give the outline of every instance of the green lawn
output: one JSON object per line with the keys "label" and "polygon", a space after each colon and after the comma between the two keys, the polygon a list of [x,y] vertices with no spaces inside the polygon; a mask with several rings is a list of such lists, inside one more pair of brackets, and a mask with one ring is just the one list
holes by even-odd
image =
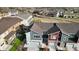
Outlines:
{"label": "green lawn", "polygon": [[15,38],[12,45],[13,47],[9,50],[12,51],[16,51],[17,47],[23,42],[21,41],[17,38]]}

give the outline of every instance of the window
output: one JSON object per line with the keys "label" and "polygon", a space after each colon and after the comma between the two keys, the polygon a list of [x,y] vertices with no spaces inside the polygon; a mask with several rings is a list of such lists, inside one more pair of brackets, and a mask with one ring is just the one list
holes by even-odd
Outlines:
{"label": "window", "polygon": [[5,44],[3,43],[0,45],[3,46]]}
{"label": "window", "polygon": [[57,39],[57,36],[59,36],[55,34],[51,34],[49,35],[50,39]]}
{"label": "window", "polygon": [[58,39],[59,37],[59,33],[57,32],[58,33],[50,34],[50,38],[53,39]]}
{"label": "window", "polygon": [[51,39],[56,39],[56,35],[51,35]]}
{"label": "window", "polygon": [[40,35],[36,34],[34,34],[33,39],[34,40],[41,40],[41,39]]}
{"label": "window", "polygon": [[5,40],[6,44],[8,44],[7,40],[6,42]]}
{"label": "window", "polygon": [[37,35],[33,36],[36,38],[40,38],[40,36],[35,36]]}

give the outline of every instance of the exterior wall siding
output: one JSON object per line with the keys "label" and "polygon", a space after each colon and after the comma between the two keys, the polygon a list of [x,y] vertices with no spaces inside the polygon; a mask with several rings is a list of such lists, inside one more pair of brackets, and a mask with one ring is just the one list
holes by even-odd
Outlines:
{"label": "exterior wall siding", "polygon": [[[31,41],[42,42],[42,35],[34,32],[31,32]],[[39,36],[39,38],[34,37],[36,36]]]}
{"label": "exterior wall siding", "polygon": [[[29,42],[40,42],[41,43],[43,39],[42,40],[42,35],[39,34],[34,32],[29,32],[27,33],[26,34],[26,41]],[[34,35],[39,36],[41,37],[39,38],[35,38]]]}
{"label": "exterior wall siding", "polygon": [[[41,43],[42,45],[42,39],[43,41],[42,37],[43,36],[39,34],[31,31],[31,32],[26,33],[26,37],[27,45],[27,50],[30,51],[38,51],[40,46]],[[41,37],[39,38],[35,38],[34,35],[39,36]]]}
{"label": "exterior wall siding", "polygon": [[26,42],[29,43],[31,39],[31,34],[32,33],[28,32],[26,34]]}
{"label": "exterior wall siding", "polygon": [[62,32],[61,41],[62,42],[67,42],[69,37],[69,36],[63,33]]}

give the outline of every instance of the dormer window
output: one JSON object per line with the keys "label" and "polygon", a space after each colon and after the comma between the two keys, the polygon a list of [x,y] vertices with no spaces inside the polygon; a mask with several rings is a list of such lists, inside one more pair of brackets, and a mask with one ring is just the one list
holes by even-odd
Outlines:
{"label": "dormer window", "polygon": [[51,39],[56,39],[57,35],[51,35]]}
{"label": "dormer window", "polygon": [[40,35],[36,34],[34,34],[33,37],[34,39],[31,40],[41,40],[41,39]]}
{"label": "dormer window", "polygon": [[36,38],[40,38],[40,36],[35,36],[37,35],[33,36]]}
{"label": "dormer window", "polygon": [[59,32],[55,33],[49,34],[49,36],[51,40],[55,40],[59,38]]}

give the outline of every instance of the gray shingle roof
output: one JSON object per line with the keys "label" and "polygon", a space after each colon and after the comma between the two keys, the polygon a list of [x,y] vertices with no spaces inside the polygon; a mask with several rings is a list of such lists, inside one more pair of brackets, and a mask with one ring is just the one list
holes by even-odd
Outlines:
{"label": "gray shingle roof", "polygon": [[42,32],[46,31],[54,25],[51,23],[40,23],[36,22],[38,23],[34,23],[31,29],[33,31],[39,33],[44,33]]}
{"label": "gray shingle roof", "polygon": [[69,34],[72,33],[76,33],[79,29],[79,23],[59,23],[55,24],[58,25],[54,27],[53,24],[54,23],[34,23],[34,24],[31,29],[31,30],[39,33],[44,33],[42,32],[48,31],[48,33],[55,32],[61,30],[61,32]]}
{"label": "gray shingle roof", "polygon": [[52,23],[34,23],[34,24],[31,29],[33,31],[38,33],[42,33],[45,32],[47,34],[54,33],[52,32],[60,31],[60,29]]}
{"label": "gray shingle roof", "polygon": [[61,31],[68,34],[71,33],[76,33],[79,29],[79,23],[57,23],[57,25],[60,29]]}
{"label": "gray shingle roof", "polygon": [[48,34],[53,33],[61,30],[59,28],[56,24],[55,22],[53,25],[54,26],[50,28],[45,32]]}
{"label": "gray shingle roof", "polygon": [[1,34],[7,30],[9,28],[17,23],[23,21],[19,18],[15,17],[5,17],[1,19],[0,20],[0,34]]}

